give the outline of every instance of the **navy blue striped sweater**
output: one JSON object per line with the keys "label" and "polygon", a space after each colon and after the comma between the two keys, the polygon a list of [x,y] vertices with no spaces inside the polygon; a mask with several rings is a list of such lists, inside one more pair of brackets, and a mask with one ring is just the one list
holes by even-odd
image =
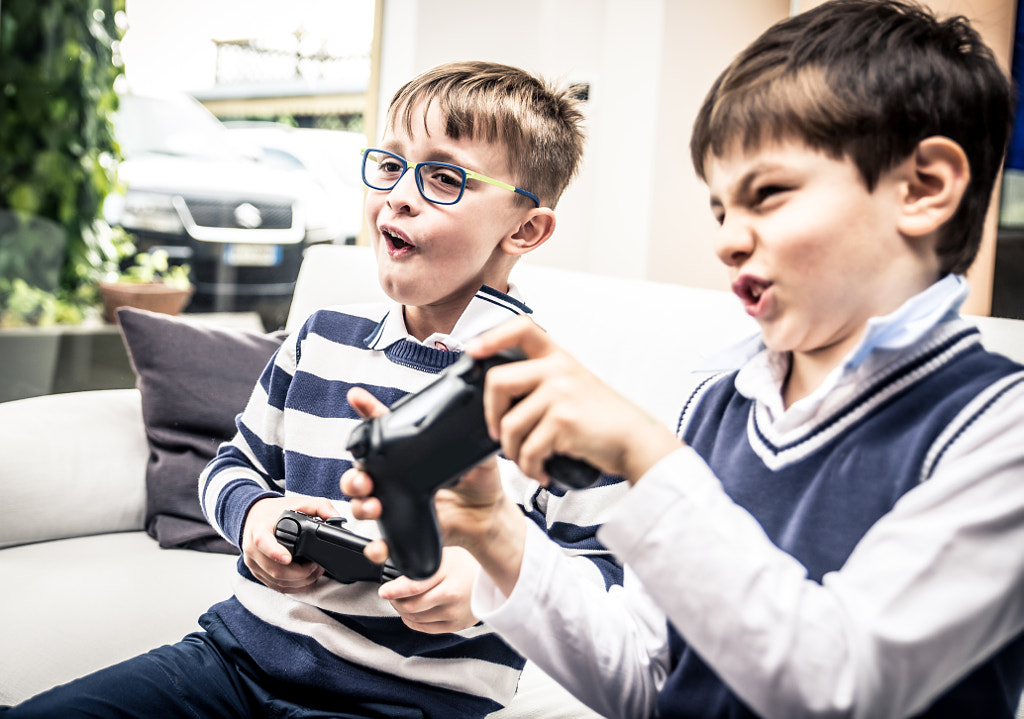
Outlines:
{"label": "navy blue striped sweater", "polygon": [[[200,478],[200,498],[208,520],[230,541],[239,545],[244,519],[253,503],[264,497],[284,494],[329,497],[353,530],[370,537],[380,536],[375,523],[353,520],[338,481],[352,461],[345,448],[349,432],[360,419],[345,399],[350,387],[362,386],[387,405],[429,383],[459,355],[403,339],[382,350],[369,350],[366,340],[376,333],[388,308],[380,304],[320,310],[285,342],[265,370],[244,412],[238,416],[236,438],[223,446]],[[342,584],[323,577],[309,592],[285,595],[261,585],[239,559],[233,597],[212,608],[264,671],[310,698],[348,697],[418,706],[430,717],[480,716],[504,706],[514,694],[524,660],[483,624],[454,634],[429,635],[407,629],[391,605],[378,597],[376,583]],[[568,493],[543,490],[502,461],[505,484],[529,517],[590,567],[595,582],[620,583],[621,571],[594,537],[602,512],[621,496],[620,483],[608,478],[592,490]]]}

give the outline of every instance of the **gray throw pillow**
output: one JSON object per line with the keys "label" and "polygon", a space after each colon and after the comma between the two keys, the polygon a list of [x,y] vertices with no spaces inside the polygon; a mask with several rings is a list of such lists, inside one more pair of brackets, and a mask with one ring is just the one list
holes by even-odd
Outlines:
{"label": "gray throw pillow", "polygon": [[265,334],[203,325],[172,316],[123,307],[116,314],[141,395],[144,424],[150,451],[146,477],[147,496],[145,521],[147,532],[165,548],[174,547],[237,554],[237,549],[221,537],[206,521],[198,501],[197,478],[220,444],[235,435],[235,416],[242,411],[264,367],[287,335],[283,332]]}

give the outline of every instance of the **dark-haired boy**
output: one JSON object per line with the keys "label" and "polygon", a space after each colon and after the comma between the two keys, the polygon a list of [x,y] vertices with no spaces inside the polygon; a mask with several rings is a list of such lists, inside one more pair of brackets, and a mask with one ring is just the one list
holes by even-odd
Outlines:
{"label": "dark-haired boy", "polygon": [[[1013,717],[1024,679],[1024,367],[983,349],[976,329],[956,313],[968,289],[962,276],[973,259],[1010,128],[1010,86],[987,48],[963,18],[940,21],[916,5],[868,0],[836,0],[782,22],[754,42],[720,75],[699,111],[691,143],[693,164],[710,189],[712,210],[720,225],[715,247],[747,312],[760,323],[763,345],[739,370],[719,373],[700,386],[683,410],[677,438],[602,384],[527,320],[512,320],[467,348],[478,357],[518,344],[532,359],[487,373],[488,427],[528,475],[545,478],[541,461],[556,452],[583,458],[635,485],[598,535],[626,566],[625,591],[604,593],[573,581],[555,546],[518,516],[495,480],[481,473],[438,497],[438,512],[450,542],[469,548],[486,572],[474,590],[474,609],[509,641],[602,714],[625,717]],[[362,495],[372,488],[364,474],[349,472],[342,485]],[[380,507],[371,499],[358,507],[359,516],[374,516]]]}

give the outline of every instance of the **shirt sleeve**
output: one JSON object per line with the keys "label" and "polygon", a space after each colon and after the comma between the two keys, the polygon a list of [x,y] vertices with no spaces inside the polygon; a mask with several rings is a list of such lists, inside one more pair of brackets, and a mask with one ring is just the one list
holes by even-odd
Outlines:
{"label": "shirt sleeve", "polygon": [[585,567],[565,553],[535,525],[529,522],[520,577],[510,597],[505,597],[483,571],[478,574],[471,604],[475,615],[497,631],[511,645],[594,710],[608,717],[640,717],[653,715],[659,690],[669,663],[665,615],[649,600],[627,568],[623,585],[607,589],[589,579]]}
{"label": "shirt sleeve", "polygon": [[536,481],[525,476],[515,463],[504,459],[499,463],[506,492],[514,499],[531,523],[541,529],[569,555],[587,560],[584,571],[591,573],[591,580],[608,587],[622,583],[622,565],[597,538],[597,530],[611,515],[616,505],[629,490],[629,484],[618,477],[603,475],[593,486],[579,490],[567,491],[555,486],[546,489]]}
{"label": "shirt sleeve", "polygon": [[718,481],[696,453],[685,447],[662,461],[639,482],[599,536],[636,574],[679,632],[731,688],[759,714],[768,717],[847,715],[858,717],[908,716],[922,711],[970,669],[991,656],[1024,629],[1024,597],[1019,584],[1024,571],[1024,393],[1020,383],[991,400],[984,412],[962,427],[929,478],[907,494],[866,533],[842,568],[825,576],[820,584],[808,579],[802,566],[770,541],[753,517],[728,498]]}
{"label": "shirt sleeve", "polygon": [[1024,388],[1020,384],[992,399],[984,413],[963,426],[927,480],[907,494],[864,535],[844,566],[816,583],[795,559],[775,546],[748,512],[731,501],[712,472],[694,450],[683,447],[659,462],[623,499],[598,536],[627,566],[624,587],[603,591],[579,582],[553,545],[531,527],[517,586],[507,599],[482,575],[474,591],[474,611],[520,651],[596,710],[608,716],[653,716],[657,693],[669,671],[665,616],[710,666],[758,714],[769,718],[812,716],[897,717],[918,714],[970,670],[1024,631],[1024,593],[1019,590],[1024,560]]}
{"label": "shirt sleeve", "polygon": [[283,426],[284,420],[284,399],[295,371],[297,333],[293,333],[277,351],[267,364],[243,411],[236,419],[237,432],[231,440],[221,445],[216,455],[199,476],[199,499],[205,516],[212,526],[229,541],[240,548],[242,530],[249,510],[254,503],[268,496],[281,496],[284,492]]}

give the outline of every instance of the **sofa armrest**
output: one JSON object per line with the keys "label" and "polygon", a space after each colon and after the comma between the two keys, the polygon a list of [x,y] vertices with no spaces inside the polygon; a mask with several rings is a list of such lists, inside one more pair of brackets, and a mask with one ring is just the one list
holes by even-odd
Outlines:
{"label": "sofa armrest", "polygon": [[0,439],[3,444],[3,461],[0,465],[0,505],[3,509],[3,519],[0,523],[0,547],[76,536],[143,529],[145,509],[145,472],[149,452],[142,419],[140,394],[134,389],[87,391],[35,397],[0,403]]}

